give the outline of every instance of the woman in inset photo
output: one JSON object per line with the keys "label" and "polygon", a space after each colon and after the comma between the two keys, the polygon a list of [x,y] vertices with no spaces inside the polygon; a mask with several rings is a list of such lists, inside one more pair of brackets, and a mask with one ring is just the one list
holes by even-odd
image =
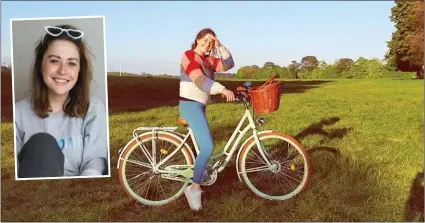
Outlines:
{"label": "woman in inset photo", "polygon": [[84,40],[84,32],[76,27],[69,25],[61,25],[59,26],[44,26],[44,34],[35,49],[35,57],[30,78],[31,92],[30,96],[17,102],[15,106],[15,125],[17,169],[18,178],[93,176],[108,175],[108,155],[106,107],[102,100],[90,94],[93,75],[92,61],[90,52]]}

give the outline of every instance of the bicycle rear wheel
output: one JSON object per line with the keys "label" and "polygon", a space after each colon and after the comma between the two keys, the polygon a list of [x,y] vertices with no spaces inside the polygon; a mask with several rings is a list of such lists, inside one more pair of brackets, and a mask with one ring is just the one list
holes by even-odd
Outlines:
{"label": "bicycle rear wheel", "polygon": [[251,191],[263,198],[274,200],[284,200],[289,199],[301,192],[307,187],[310,178],[311,170],[309,157],[300,143],[291,137],[281,133],[275,132],[263,133],[259,134],[259,139],[264,148],[264,152],[271,163],[272,167],[268,168],[258,149],[257,145],[254,139],[248,142],[242,149],[240,157],[238,161],[238,167],[243,180]]}
{"label": "bicycle rear wheel", "polygon": [[[118,170],[121,186],[125,191],[127,195],[143,204],[151,206],[159,206],[170,202],[181,196],[188,185],[188,182],[177,181],[163,178],[160,174],[154,173],[152,166],[134,138],[123,152]],[[155,136],[155,144],[153,142],[151,133],[140,135],[139,140],[147,149],[151,153],[153,146],[156,145],[156,156],[157,164],[169,154],[171,154],[181,144],[180,140],[173,136],[159,132]],[[193,165],[193,155],[185,145],[184,147],[166,162],[162,166],[161,170],[170,165]]]}

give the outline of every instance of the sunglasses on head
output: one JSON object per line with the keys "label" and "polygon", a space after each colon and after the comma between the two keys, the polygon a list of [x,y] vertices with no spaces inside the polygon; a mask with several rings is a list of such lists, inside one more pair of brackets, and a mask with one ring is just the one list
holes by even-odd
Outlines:
{"label": "sunglasses on head", "polygon": [[56,37],[61,35],[64,32],[66,32],[69,37],[76,40],[77,39],[83,38],[84,32],[79,30],[69,29],[64,29],[59,27],[51,26],[45,26],[44,28],[46,32],[47,33],[52,36]]}

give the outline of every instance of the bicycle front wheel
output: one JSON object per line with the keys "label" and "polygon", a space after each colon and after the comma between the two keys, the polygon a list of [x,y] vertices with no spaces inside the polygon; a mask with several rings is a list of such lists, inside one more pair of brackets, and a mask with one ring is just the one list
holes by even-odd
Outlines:
{"label": "bicycle front wheel", "polygon": [[310,161],[309,157],[300,143],[291,137],[281,133],[276,132],[262,133],[258,135],[260,143],[262,146],[265,155],[272,165],[268,167],[258,148],[256,141],[253,139],[246,144],[242,149],[240,157],[238,161],[238,167],[243,180],[252,192],[261,197],[272,200],[285,200],[289,199],[303,191],[308,184],[311,172]]}
{"label": "bicycle front wheel", "polygon": [[[183,194],[184,190],[188,185],[188,182],[177,181],[163,178],[160,174],[154,172],[152,166],[135,139],[123,152],[118,170],[121,186],[125,191],[127,195],[143,204],[151,206],[159,206],[170,202],[176,199]],[[139,136],[139,141],[151,152],[155,147],[157,163],[164,159],[167,155],[173,152],[182,143],[176,137],[162,133],[157,133],[154,143],[151,133]],[[193,165],[193,159],[192,154],[187,147],[183,146],[176,154],[163,164],[161,169],[170,165]]]}

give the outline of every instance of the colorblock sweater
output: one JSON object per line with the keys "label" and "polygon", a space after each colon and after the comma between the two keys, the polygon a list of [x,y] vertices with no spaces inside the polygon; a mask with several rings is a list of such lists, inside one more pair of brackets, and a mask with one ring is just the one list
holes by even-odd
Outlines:
{"label": "colorblock sweater", "polygon": [[221,56],[217,57],[208,55],[204,56],[200,56],[193,50],[188,50],[183,54],[181,64],[180,97],[181,97],[207,104],[210,99],[210,95],[214,95],[222,93],[225,87],[219,83],[215,81],[214,73],[220,71],[226,71],[230,69],[234,66],[234,62],[231,53],[222,45],[217,49]]}

